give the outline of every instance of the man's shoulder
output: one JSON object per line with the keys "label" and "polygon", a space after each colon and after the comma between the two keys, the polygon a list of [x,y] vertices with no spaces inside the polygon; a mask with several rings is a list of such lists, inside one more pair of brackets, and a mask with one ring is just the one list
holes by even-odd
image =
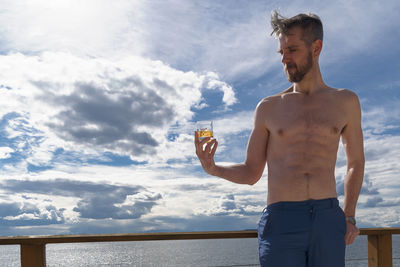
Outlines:
{"label": "man's shoulder", "polygon": [[334,97],[335,102],[337,101],[338,104],[347,110],[351,112],[360,109],[360,102],[357,94],[353,91],[349,89],[340,88],[342,89],[331,88],[331,91]]}
{"label": "man's shoulder", "polygon": [[337,97],[352,98],[357,97],[357,94],[353,91],[349,89],[345,88],[335,88],[329,87],[328,90],[333,94],[339,96]]}
{"label": "man's shoulder", "polygon": [[355,103],[358,102],[358,98],[357,94],[353,91],[349,89],[345,88],[335,88],[330,87],[326,88],[325,93],[324,95],[328,97],[328,99],[337,103],[338,104],[342,103],[343,104]]}
{"label": "man's shoulder", "polygon": [[261,104],[265,104],[263,105],[268,104],[266,105],[271,104],[272,104],[272,103],[277,101],[282,97],[278,94],[276,95],[272,95],[264,98],[258,103]]}
{"label": "man's shoulder", "polygon": [[261,105],[266,106],[270,106],[277,102],[281,100],[284,95],[291,92],[293,90],[291,86],[290,88],[286,89],[283,91],[279,93],[269,96],[266,97],[261,100],[258,105],[260,106]]}
{"label": "man's shoulder", "polygon": [[263,98],[258,104],[257,106],[257,110],[263,110],[268,109],[275,105],[279,100],[282,97],[278,94],[276,95],[274,95]]}

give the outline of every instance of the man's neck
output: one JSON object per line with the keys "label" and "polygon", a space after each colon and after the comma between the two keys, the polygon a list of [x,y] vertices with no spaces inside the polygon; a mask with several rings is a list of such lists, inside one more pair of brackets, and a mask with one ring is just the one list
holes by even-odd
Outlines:
{"label": "man's neck", "polygon": [[322,89],[323,89],[327,88],[327,86],[324,82],[320,71],[319,68],[314,68],[316,69],[313,69],[305,75],[302,81],[293,84],[293,92],[298,92],[307,95],[311,95]]}

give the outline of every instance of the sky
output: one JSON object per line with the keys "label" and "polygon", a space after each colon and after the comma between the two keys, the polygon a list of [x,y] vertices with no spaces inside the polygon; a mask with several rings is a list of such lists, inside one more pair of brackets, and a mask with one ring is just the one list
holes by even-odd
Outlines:
{"label": "sky", "polygon": [[[219,164],[239,163],[244,160],[248,138],[252,128],[254,110],[260,100],[289,87],[277,50],[279,42],[271,36],[270,15],[274,8],[287,17],[310,12],[320,15],[324,26],[324,42],[320,63],[324,81],[332,87],[349,89],[358,94],[361,104],[366,162],[364,181],[357,208],[357,218],[359,227],[400,227],[400,59],[399,1],[291,1],[153,0],[147,1],[107,0],[0,0],[0,235],[32,235],[241,230],[255,229],[267,199],[267,169],[256,185],[239,185],[205,174],[196,158],[193,140],[195,121],[212,120],[219,145],[215,158]],[[340,144],[335,173],[338,197],[343,206],[346,157]]]}

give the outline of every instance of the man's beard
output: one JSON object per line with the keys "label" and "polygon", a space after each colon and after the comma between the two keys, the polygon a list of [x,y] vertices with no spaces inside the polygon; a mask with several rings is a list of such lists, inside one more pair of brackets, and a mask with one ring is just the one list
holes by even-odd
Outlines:
{"label": "man's beard", "polygon": [[[313,64],[312,60],[312,56],[311,52],[310,52],[307,57],[307,61],[305,65],[298,67],[297,66],[295,63],[289,64],[286,65],[284,69],[289,82],[296,83],[297,83],[303,80],[304,76],[308,73],[311,68]],[[293,74],[289,73],[289,68],[293,68],[292,67],[296,68],[296,70]]]}

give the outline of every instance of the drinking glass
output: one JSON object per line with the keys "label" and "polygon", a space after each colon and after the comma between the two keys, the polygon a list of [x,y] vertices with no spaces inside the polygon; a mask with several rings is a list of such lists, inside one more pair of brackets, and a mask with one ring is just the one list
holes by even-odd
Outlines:
{"label": "drinking glass", "polygon": [[213,137],[213,122],[211,121],[198,121],[196,124],[196,130],[198,134],[199,138],[200,141],[207,137]]}

